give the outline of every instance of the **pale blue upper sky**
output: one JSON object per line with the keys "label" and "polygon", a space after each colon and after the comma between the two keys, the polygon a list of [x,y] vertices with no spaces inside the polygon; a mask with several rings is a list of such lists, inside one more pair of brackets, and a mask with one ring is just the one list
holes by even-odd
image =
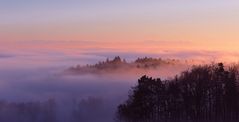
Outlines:
{"label": "pale blue upper sky", "polygon": [[174,40],[193,41],[197,42],[202,41],[223,41],[236,42],[239,38],[237,32],[239,32],[239,0],[233,0],[229,1],[221,0],[202,0],[198,1],[180,0],[0,0],[0,41],[7,40],[61,40],[83,40],[106,41],[116,41],[159,40]]}

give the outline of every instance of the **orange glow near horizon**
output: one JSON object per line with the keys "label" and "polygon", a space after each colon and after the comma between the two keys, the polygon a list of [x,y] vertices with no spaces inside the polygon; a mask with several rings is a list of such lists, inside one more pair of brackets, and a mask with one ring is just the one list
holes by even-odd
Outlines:
{"label": "orange glow near horizon", "polygon": [[69,2],[62,1],[58,4],[45,2],[41,4],[32,3],[20,4],[16,6],[13,10],[6,6],[10,4],[9,2],[2,8],[9,13],[0,12],[1,17],[0,24],[0,34],[1,50],[6,49],[9,51],[17,49],[30,49],[39,48],[43,49],[68,51],[69,52],[77,50],[85,51],[89,49],[113,51],[149,53],[160,53],[169,51],[178,52],[187,52],[202,51],[239,53],[238,49],[239,43],[239,38],[238,34],[239,30],[239,2],[233,0],[229,2],[221,0],[203,1],[153,1],[147,2],[139,0],[138,2],[122,0],[121,2],[105,0],[109,2],[102,3],[96,2],[85,2],[81,1],[75,2]]}

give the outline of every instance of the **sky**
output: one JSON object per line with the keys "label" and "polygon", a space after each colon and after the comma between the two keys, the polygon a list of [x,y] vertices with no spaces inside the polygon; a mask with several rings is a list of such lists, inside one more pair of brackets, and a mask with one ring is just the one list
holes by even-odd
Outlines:
{"label": "sky", "polygon": [[[55,42],[57,46],[60,41],[71,43],[72,47],[78,46],[78,48],[88,48],[89,42],[91,47],[117,49],[125,50],[129,52],[136,51],[142,48],[146,53],[159,52],[163,50],[190,51],[217,51],[234,53],[238,53],[237,48],[239,44],[239,1],[235,0],[228,1],[222,0],[202,0],[198,1],[180,0],[152,0],[148,1],[144,0],[82,0],[43,0],[39,1],[27,0],[0,0],[0,41],[2,44],[1,48],[13,48],[11,47],[21,48],[18,42],[26,44],[30,42],[31,46],[25,47],[28,48],[32,47],[35,48],[39,42],[49,42],[50,45]],[[60,49],[70,48],[63,45]],[[157,46],[161,48],[156,49]]]}

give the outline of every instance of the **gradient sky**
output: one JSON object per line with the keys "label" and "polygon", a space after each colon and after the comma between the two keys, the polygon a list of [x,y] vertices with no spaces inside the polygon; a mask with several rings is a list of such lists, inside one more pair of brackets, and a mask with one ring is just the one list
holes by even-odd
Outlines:
{"label": "gradient sky", "polygon": [[[9,41],[74,41],[111,42],[113,45],[120,42],[136,42],[155,41],[172,43],[172,47],[190,48],[201,50],[216,50],[237,51],[239,44],[239,0],[233,0],[228,1],[224,0],[169,0],[41,0],[37,1],[31,0],[0,0],[0,41],[3,43]],[[182,44],[174,42],[187,42]]]}

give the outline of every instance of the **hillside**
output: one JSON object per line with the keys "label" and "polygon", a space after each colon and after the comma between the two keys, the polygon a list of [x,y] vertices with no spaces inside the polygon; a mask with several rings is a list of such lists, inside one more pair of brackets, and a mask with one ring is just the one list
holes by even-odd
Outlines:
{"label": "hillside", "polygon": [[152,58],[145,57],[143,58],[138,58],[135,60],[131,62],[127,62],[126,60],[121,58],[118,56],[111,60],[107,59],[105,61],[99,62],[95,64],[91,65],[86,65],[82,66],[78,65],[70,68],[66,70],[67,73],[76,74],[93,74],[112,73],[127,72],[132,71],[137,72],[137,71],[141,72],[145,72],[153,70],[157,70],[158,68],[170,66],[176,66],[189,65],[185,62],[183,62],[179,60],[174,59],[170,59]]}

